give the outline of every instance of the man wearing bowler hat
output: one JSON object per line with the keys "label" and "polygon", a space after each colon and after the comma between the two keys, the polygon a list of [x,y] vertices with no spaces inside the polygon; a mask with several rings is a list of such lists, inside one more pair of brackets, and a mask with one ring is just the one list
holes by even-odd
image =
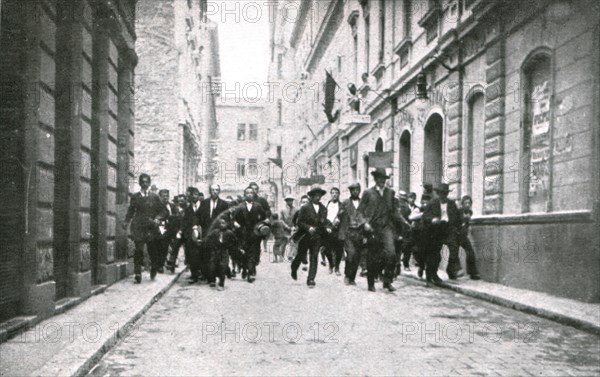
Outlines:
{"label": "man wearing bowler hat", "polygon": [[299,209],[297,223],[300,235],[304,235],[303,243],[304,241],[307,247],[299,248],[299,251],[291,265],[291,276],[295,281],[297,278],[297,270],[305,256],[308,248],[310,258],[310,262],[307,280],[307,284],[309,288],[314,288],[317,270],[319,250],[322,244],[322,240],[326,235],[331,234],[331,229],[326,227],[327,221],[327,210],[325,206],[320,203],[321,197],[327,192],[319,187],[313,187],[307,194],[311,200]]}
{"label": "man wearing bowler hat", "polygon": [[440,183],[434,189],[436,196],[425,209],[422,219],[428,229],[429,243],[427,252],[426,275],[428,283],[439,285],[441,281],[437,274],[440,258],[440,250],[445,243],[449,249],[449,257],[447,271],[449,278],[453,280],[461,276],[460,271],[459,248],[458,237],[462,222],[462,216],[454,201],[447,198],[450,191],[448,184]]}
{"label": "man wearing bowler hat", "polygon": [[395,192],[384,185],[389,177],[384,168],[377,168],[371,173],[375,179],[376,185],[366,190],[363,195],[357,211],[364,231],[368,239],[367,270],[368,288],[370,292],[375,292],[374,280],[383,271],[383,287],[392,293],[395,289],[392,284],[396,261],[394,242],[394,230],[400,223],[398,203],[395,199]]}

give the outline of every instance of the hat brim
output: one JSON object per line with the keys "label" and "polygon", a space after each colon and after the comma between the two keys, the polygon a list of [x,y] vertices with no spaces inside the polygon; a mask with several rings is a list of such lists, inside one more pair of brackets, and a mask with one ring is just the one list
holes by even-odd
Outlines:
{"label": "hat brim", "polygon": [[326,191],[322,189],[315,189],[317,190],[312,190],[307,193],[308,196],[311,197],[315,195],[316,194],[320,194],[322,196],[326,194]]}
{"label": "hat brim", "polygon": [[291,197],[287,197],[283,200],[287,201],[290,200],[295,200],[295,198]]}
{"label": "hat brim", "polygon": [[375,177],[380,177],[388,179],[391,177],[389,175],[376,172],[371,172],[371,175]]}

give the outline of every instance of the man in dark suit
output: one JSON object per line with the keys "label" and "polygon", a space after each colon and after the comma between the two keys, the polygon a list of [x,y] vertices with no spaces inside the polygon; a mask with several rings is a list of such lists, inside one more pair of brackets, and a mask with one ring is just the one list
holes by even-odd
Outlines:
{"label": "man in dark suit", "polygon": [[310,289],[316,285],[315,280],[317,271],[319,250],[322,244],[323,238],[332,232],[331,228],[327,226],[327,210],[324,205],[320,203],[320,199],[327,192],[319,187],[315,187],[307,193],[311,201],[299,208],[297,223],[299,236],[305,235],[302,241],[306,243],[307,248],[299,248],[298,253],[294,259],[291,266],[291,276],[295,281],[297,278],[297,270],[301,263],[306,257],[306,253],[308,248],[310,257],[307,284]]}
{"label": "man in dark suit", "polygon": [[[265,212],[267,219],[271,219],[272,212],[269,204],[266,198],[259,196],[259,185],[255,182],[250,182],[249,187],[253,189],[254,193],[254,202],[259,204]],[[264,251],[268,253],[267,244],[267,238],[264,238],[262,241]],[[261,255],[259,252],[257,264],[259,264]]]}
{"label": "man in dark suit", "polygon": [[162,214],[163,220],[159,226],[160,236],[160,266],[158,270],[159,273],[163,273],[164,269],[163,267],[166,263],[169,246],[179,230],[176,219],[177,210],[177,206],[169,201],[170,193],[168,189],[162,189],[157,192],[162,206]]}
{"label": "man in dark suit", "polygon": [[449,259],[447,268],[447,272],[450,279],[455,279],[460,276],[459,272],[460,268],[458,236],[462,223],[462,216],[454,201],[448,199],[448,195],[450,191],[448,184],[441,183],[437,185],[434,190],[437,197],[433,199],[426,208],[423,214],[422,220],[426,226],[426,232],[428,237],[426,271],[426,276],[428,283],[439,285],[441,281],[437,274],[438,267],[440,262],[440,254],[442,246],[445,244],[449,247]]}
{"label": "man in dark suit", "polygon": [[[213,184],[209,189],[210,197],[202,201],[199,210],[199,223],[204,235],[204,239],[208,235],[209,229],[220,214],[228,209],[228,204],[219,197],[220,191],[220,186],[217,184]],[[205,245],[199,247],[200,266],[199,266],[203,276],[207,277],[209,285],[213,288],[216,284],[215,277],[210,275],[209,263],[212,251]]]}
{"label": "man in dark suit", "polygon": [[162,210],[163,206],[158,196],[150,192],[149,188],[152,180],[148,174],[143,173],[139,177],[140,192],[131,195],[130,204],[124,221],[122,225],[125,231],[131,221],[131,234],[135,245],[134,264],[135,283],[141,283],[141,275],[142,265],[144,261],[144,244],[147,247],[151,266],[150,277],[154,279],[160,266],[160,254],[159,225],[162,219]]}
{"label": "man in dark suit", "polygon": [[392,283],[395,267],[396,257],[394,243],[395,227],[399,226],[401,220],[399,218],[398,203],[395,199],[395,192],[384,185],[389,177],[384,168],[377,168],[372,174],[377,184],[364,192],[358,210],[363,228],[367,235],[368,243],[367,268],[368,290],[375,293],[374,281],[383,269],[383,287],[391,292],[396,290]]}
{"label": "man in dark suit", "polygon": [[190,284],[198,282],[200,269],[199,247],[203,229],[199,226],[200,222],[199,216],[200,204],[200,193],[198,189],[194,187],[188,187],[189,205],[185,208],[182,223],[182,237],[184,238],[185,248],[185,257],[191,273],[190,280]]}
{"label": "man in dark suit", "polygon": [[250,187],[244,190],[245,201],[236,208],[234,215],[234,226],[237,230],[237,236],[244,254],[244,258],[245,264],[243,268],[242,277],[247,277],[249,283],[255,282],[256,277],[256,265],[258,264],[261,250],[260,245],[262,238],[254,232],[255,227],[258,223],[267,219],[265,211],[260,204],[254,202],[255,196],[254,190]]}
{"label": "man in dark suit", "polygon": [[337,237],[341,240],[346,251],[345,276],[344,280],[346,285],[356,285],[355,280],[361,255],[364,249],[363,245],[364,237],[360,228],[360,223],[357,210],[360,204],[360,197],[361,187],[359,183],[354,183],[348,186],[350,193],[350,198],[343,202],[338,217],[340,221]]}
{"label": "man in dark suit", "polygon": [[171,236],[170,249],[170,253],[168,253],[166,268],[174,274],[177,259],[179,254],[179,250],[184,243],[182,228],[184,213],[188,203],[185,195],[177,195],[174,199],[173,207],[172,205],[173,212],[169,219],[167,229]]}

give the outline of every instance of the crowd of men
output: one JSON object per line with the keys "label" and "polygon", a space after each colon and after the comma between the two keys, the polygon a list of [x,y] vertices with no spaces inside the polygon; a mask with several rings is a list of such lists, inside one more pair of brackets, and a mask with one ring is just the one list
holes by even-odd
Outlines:
{"label": "crowd of men", "polygon": [[[437,285],[442,284],[438,272],[443,244],[448,246],[449,252],[447,271],[449,279],[456,279],[464,275],[460,265],[459,248],[465,249],[467,258],[467,273],[473,279],[479,279],[474,251],[468,237],[469,222],[472,215],[472,199],[467,196],[463,197],[459,206],[447,197],[450,191],[447,184],[432,185],[425,183],[420,205],[416,204],[417,194],[400,191],[398,195],[385,184],[389,178],[384,169],[377,168],[372,173],[376,184],[362,193],[360,183],[353,183],[348,187],[350,198],[340,202],[340,191],[337,187],[330,190],[330,199],[326,205],[320,202],[326,191],[319,187],[314,187],[301,198],[299,206],[294,207],[295,197],[285,197],[286,205],[280,214],[273,214],[266,199],[258,195],[259,187],[253,181],[238,198],[220,199],[220,186],[211,185],[208,199],[195,187],[189,187],[185,195],[178,195],[170,203],[168,190],[160,190],[156,196],[150,186],[152,180],[146,173],[139,176],[140,191],[132,195],[124,225],[125,230],[131,222],[131,235],[135,245],[134,264],[135,282],[140,284],[145,245],[150,261],[150,275],[152,280],[166,269],[174,272],[179,252],[183,246],[192,284],[204,279],[212,287],[222,290],[226,278],[234,278],[238,273],[250,283],[255,281],[261,257],[261,245],[269,237],[274,237],[273,262],[283,261],[286,256],[291,260],[291,277],[297,281],[299,265],[308,264],[302,270],[308,270],[306,283],[309,288],[315,287],[318,265],[329,266],[329,273],[341,276],[340,263],[345,260],[344,279],[345,285],[356,285],[356,276],[366,276],[369,291],[375,292],[375,281],[381,281],[385,290],[396,291],[392,283],[402,269],[410,270],[411,255],[415,259],[420,279],[424,274],[428,284]],[[292,258],[285,250],[294,250]]]}

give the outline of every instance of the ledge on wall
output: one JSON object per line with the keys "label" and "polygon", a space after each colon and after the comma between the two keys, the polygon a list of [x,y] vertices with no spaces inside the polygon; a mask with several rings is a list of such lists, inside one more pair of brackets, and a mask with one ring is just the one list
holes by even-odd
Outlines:
{"label": "ledge on wall", "polygon": [[470,221],[473,226],[482,225],[496,225],[519,224],[540,224],[561,222],[572,223],[590,223],[594,221],[593,212],[589,210],[582,210],[580,211],[570,211],[546,213],[533,213],[517,214],[495,215],[490,215],[475,217]]}

